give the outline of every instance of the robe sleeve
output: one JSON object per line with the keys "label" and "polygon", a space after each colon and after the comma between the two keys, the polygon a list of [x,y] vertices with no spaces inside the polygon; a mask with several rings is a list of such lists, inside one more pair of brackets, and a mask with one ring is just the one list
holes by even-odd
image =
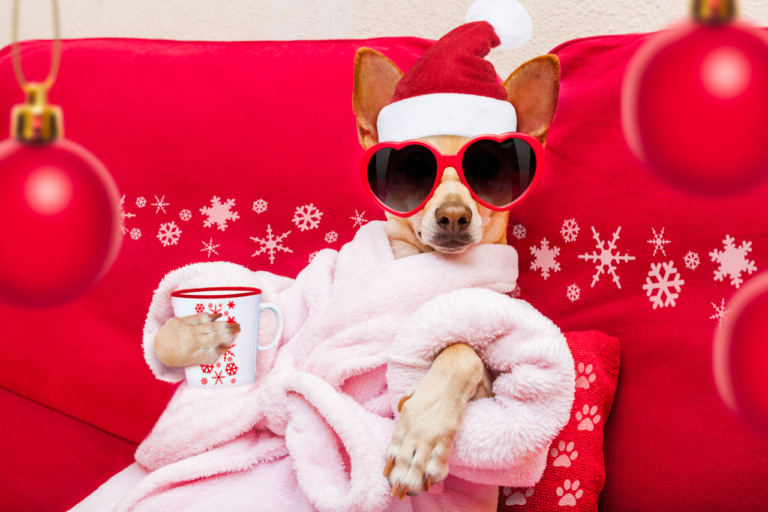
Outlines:
{"label": "robe sleeve", "polygon": [[399,400],[425,376],[439,352],[451,344],[460,342],[471,345],[495,378],[493,388],[496,397],[475,400],[468,404],[455,440],[450,460],[450,474],[473,482],[492,485],[530,486],[539,480],[546,464],[547,451],[551,442],[568,422],[575,392],[575,373],[573,359],[565,338],[557,327],[528,303],[485,289],[465,289],[444,294],[430,300],[417,310],[401,328],[390,350],[387,377],[392,408],[396,411]]}

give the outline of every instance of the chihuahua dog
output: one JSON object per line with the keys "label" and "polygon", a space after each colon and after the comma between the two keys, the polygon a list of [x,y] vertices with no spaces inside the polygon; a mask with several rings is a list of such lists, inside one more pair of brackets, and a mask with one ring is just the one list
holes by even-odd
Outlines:
{"label": "chihuahua dog", "polygon": [[[398,406],[400,417],[386,452],[387,461],[384,472],[392,487],[391,495],[400,498],[419,495],[447,477],[450,453],[468,401],[493,396],[492,387],[493,378],[470,345],[455,343],[441,352],[422,381],[402,398]],[[404,219],[387,213],[386,230],[395,259],[433,251],[449,254],[462,252],[476,244],[505,244],[509,211],[493,211],[475,201],[455,169],[448,167],[444,172],[441,180],[431,199],[414,215]],[[527,62],[514,71],[503,84],[509,101],[516,110],[518,131],[529,134],[544,144],[557,107],[560,70],[559,61],[555,55],[545,55]],[[156,354],[161,361],[172,368],[212,363],[227,350],[240,326],[216,321],[221,315],[201,314],[171,319],[158,332],[155,339]],[[365,150],[379,142],[377,122],[380,111],[389,104],[403,74],[395,64],[382,54],[368,48],[360,48],[355,57],[353,103],[360,143]],[[454,155],[469,139],[464,137],[446,134],[422,138],[444,155]]]}

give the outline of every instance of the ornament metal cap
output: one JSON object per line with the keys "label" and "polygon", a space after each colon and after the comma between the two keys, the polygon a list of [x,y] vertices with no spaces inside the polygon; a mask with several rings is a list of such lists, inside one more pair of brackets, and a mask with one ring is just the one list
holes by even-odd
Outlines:
{"label": "ornament metal cap", "polygon": [[737,4],[736,0],[693,0],[691,6],[692,17],[699,23],[711,25],[719,25],[727,23],[733,20],[737,13]]}
{"label": "ornament metal cap", "polygon": [[11,135],[20,142],[28,144],[45,144],[50,143],[63,136],[63,114],[60,107],[49,104],[47,99],[48,83],[29,82],[24,87],[26,98],[25,103],[14,106],[11,113]]}
{"label": "ornament metal cap", "polygon": [[54,33],[52,44],[52,50],[51,63],[47,78],[42,82],[27,82],[22,69],[18,38],[19,0],[13,0],[12,21],[12,41],[11,54],[14,72],[18,83],[25,94],[25,103],[14,106],[11,113],[11,136],[21,143],[39,145],[50,144],[63,135],[62,108],[48,104],[48,92],[55,82],[61,59],[61,45],[59,21],[58,0],[52,0],[52,9]]}

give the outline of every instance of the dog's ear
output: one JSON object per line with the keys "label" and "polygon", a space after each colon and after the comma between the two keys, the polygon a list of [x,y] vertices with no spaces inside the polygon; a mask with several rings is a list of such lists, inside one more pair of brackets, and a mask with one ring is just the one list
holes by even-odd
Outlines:
{"label": "dog's ear", "polygon": [[548,54],[533,59],[523,64],[509,76],[503,85],[507,91],[508,100],[515,108],[517,115],[517,131],[530,134],[544,144],[550,125],[554,118],[558,102],[560,75],[560,64],[557,56]]}
{"label": "dog's ear", "polygon": [[358,135],[361,145],[366,149],[378,143],[377,121],[380,111],[391,101],[397,85],[403,74],[399,68],[383,54],[369,48],[360,48],[355,54],[354,75],[353,110],[357,118]]}

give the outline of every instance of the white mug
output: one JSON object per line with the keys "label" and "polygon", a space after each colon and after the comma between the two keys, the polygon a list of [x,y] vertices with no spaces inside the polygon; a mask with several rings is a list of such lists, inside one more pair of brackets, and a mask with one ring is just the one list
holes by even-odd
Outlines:
{"label": "white mug", "polygon": [[[276,305],[267,303],[261,304],[262,291],[256,288],[240,287],[220,287],[179,290],[171,294],[175,317],[182,317],[204,312],[212,314],[221,313],[225,315],[217,321],[240,324],[241,330],[235,337],[228,351],[220,356],[213,365],[196,365],[185,368],[187,384],[192,387],[212,389],[254,384],[256,376],[256,363],[259,350],[266,350],[276,346],[281,336],[283,327],[283,315]],[[265,347],[258,345],[259,321],[261,312],[266,309],[272,310],[277,316],[277,329],[273,342]]]}

